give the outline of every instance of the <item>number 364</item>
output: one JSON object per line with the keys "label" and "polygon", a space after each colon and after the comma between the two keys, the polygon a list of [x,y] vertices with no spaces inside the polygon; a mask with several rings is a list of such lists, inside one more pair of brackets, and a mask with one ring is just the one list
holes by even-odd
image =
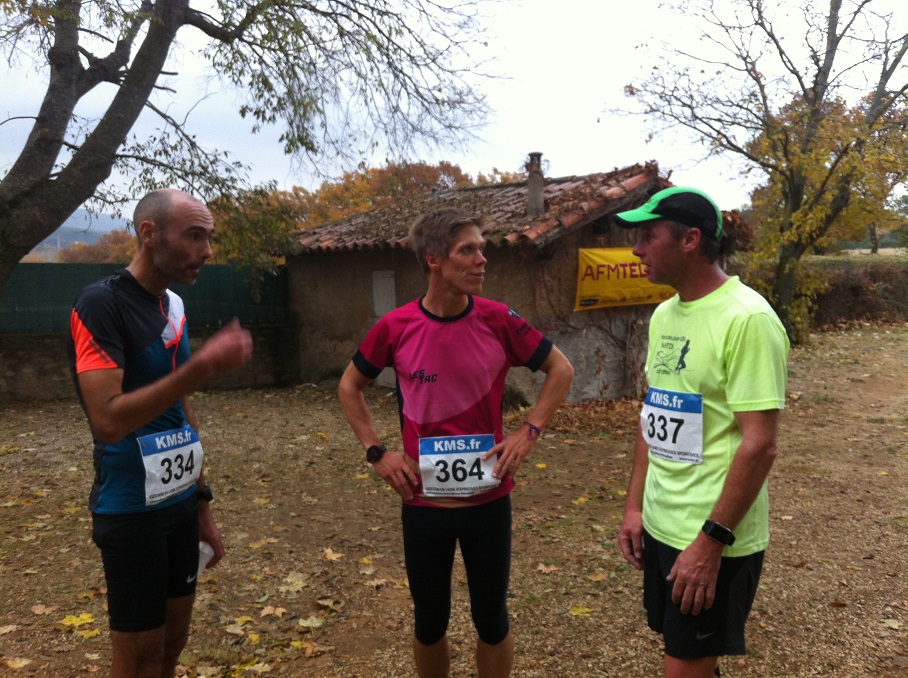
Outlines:
{"label": "number 364", "polygon": [[485,475],[481,466],[481,460],[478,458],[467,468],[467,461],[461,458],[457,458],[449,465],[446,460],[442,460],[436,461],[434,465],[438,471],[436,475],[436,481],[444,483],[451,479],[457,482],[465,482],[470,476],[474,477],[478,480],[482,480]]}

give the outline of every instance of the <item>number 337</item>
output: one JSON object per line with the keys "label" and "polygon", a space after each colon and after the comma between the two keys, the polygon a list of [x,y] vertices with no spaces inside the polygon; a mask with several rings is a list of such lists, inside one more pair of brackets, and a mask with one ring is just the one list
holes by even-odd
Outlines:
{"label": "number 337", "polygon": [[[650,439],[655,439],[664,442],[671,436],[671,444],[677,443],[678,436],[685,420],[680,418],[670,417],[650,413],[647,415],[648,425],[647,434]],[[669,431],[669,424],[674,426],[673,431]]]}

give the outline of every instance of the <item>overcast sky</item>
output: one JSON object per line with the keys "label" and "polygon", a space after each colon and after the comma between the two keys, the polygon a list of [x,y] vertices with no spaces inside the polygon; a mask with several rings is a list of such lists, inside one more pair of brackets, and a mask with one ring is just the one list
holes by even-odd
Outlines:
{"label": "overcast sky", "polygon": [[[634,47],[650,34],[659,40],[679,35],[677,20],[658,9],[659,0],[638,0],[625,4],[587,0],[504,0],[488,18],[490,47],[497,60],[493,68],[508,79],[488,82],[485,88],[491,109],[488,127],[481,132],[482,140],[472,144],[467,152],[439,151],[424,159],[429,162],[448,160],[475,176],[479,172],[520,170],[528,152],[541,151],[550,177],[605,171],[655,159],[664,171],[672,170],[672,182],[699,187],[714,196],[722,208],[731,209],[746,204],[751,186],[745,183],[730,162],[717,158],[701,164],[702,149],[673,137],[646,142],[647,132],[642,119],[606,115],[605,108],[626,105],[622,87],[633,80],[640,66],[652,66],[652,57]],[[280,132],[274,128],[252,136],[248,123],[237,116],[232,95],[222,94],[207,99],[192,114],[193,128],[203,146],[224,148],[252,167],[255,183],[276,180],[282,189],[298,185],[314,189],[322,179],[294,172],[276,140]],[[0,116],[33,115],[44,89],[37,75],[6,71],[0,99]],[[0,171],[7,170],[22,144],[31,122],[24,120],[0,125]]]}
{"label": "overcast sky", "polygon": [[493,113],[490,126],[483,133],[484,141],[471,146],[470,152],[450,157],[469,172],[488,171],[492,166],[512,171],[521,169],[527,152],[540,151],[549,164],[547,175],[554,176],[599,172],[655,159],[663,170],[671,169],[673,183],[698,186],[715,197],[723,208],[734,208],[748,202],[749,191],[727,161],[696,162],[704,156],[699,148],[675,138],[646,141],[648,132],[641,117],[620,117],[606,114],[605,109],[630,105],[622,90],[642,71],[653,65],[651,53],[634,48],[652,33],[655,40],[666,40],[677,34],[677,18],[659,12],[660,0],[636,0],[631,3],[594,2],[587,0],[525,0],[502,3],[492,24],[493,47],[498,46],[497,67],[511,79],[487,87]]}

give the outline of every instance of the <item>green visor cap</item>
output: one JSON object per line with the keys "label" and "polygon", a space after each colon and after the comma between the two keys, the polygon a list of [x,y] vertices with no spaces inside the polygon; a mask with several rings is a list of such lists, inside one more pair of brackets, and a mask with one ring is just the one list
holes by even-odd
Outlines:
{"label": "green visor cap", "polygon": [[711,239],[718,241],[723,237],[723,224],[721,211],[712,199],[701,190],[685,187],[671,187],[655,194],[643,205],[636,209],[614,214],[614,218],[622,228],[635,228],[647,222],[663,219],[676,222],[691,228],[697,228]]}

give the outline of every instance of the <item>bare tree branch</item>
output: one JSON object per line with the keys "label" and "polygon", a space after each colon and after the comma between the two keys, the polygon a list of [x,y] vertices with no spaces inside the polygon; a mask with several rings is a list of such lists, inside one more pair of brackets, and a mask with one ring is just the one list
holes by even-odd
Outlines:
{"label": "bare tree branch", "polygon": [[[280,125],[282,150],[301,160],[317,161],[320,166],[337,156],[354,162],[382,147],[390,157],[403,157],[419,144],[453,147],[471,136],[485,116],[484,97],[475,86],[483,65],[472,57],[472,49],[482,38],[476,2],[440,3],[430,0],[258,0],[224,0],[206,14],[191,7],[188,0],[134,0],[133,5],[114,0],[51,0],[50,4],[10,5],[0,29],[0,40],[12,67],[20,54],[42,59],[49,84],[22,152],[0,182],[0,286],[19,259],[93,195],[108,205],[161,182],[174,182],[206,196],[235,192],[246,184],[245,167],[214,149],[201,149],[187,119],[179,121],[159,99],[177,88],[161,80],[169,57],[180,49],[176,34],[184,28],[208,39],[203,51],[213,78],[236,89],[242,98],[239,110],[256,132],[266,125]],[[104,112],[86,128],[75,115],[79,102],[102,83],[114,85],[115,94]],[[129,138],[135,124],[146,108],[156,115],[163,128],[145,138]],[[130,180],[127,190],[106,180],[116,171]]]}
{"label": "bare tree branch", "polygon": [[808,0],[802,7],[802,28],[780,20],[791,12],[785,0],[703,0],[683,7],[704,26],[703,39],[692,49],[669,48],[646,78],[626,90],[658,124],[685,129],[694,137],[706,141],[711,153],[728,153],[766,174],[766,185],[759,188],[759,214],[772,226],[766,229],[761,256],[774,255],[778,262],[766,291],[789,330],[793,330],[794,305],[804,300],[798,297],[798,267],[802,256],[836,229],[850,212],[868,213],[868,205],[854,206],[858,196],[874,196],[880,212],[908,173],[908,89],[906,12],[884,15],[872,11],[874,0]]}

